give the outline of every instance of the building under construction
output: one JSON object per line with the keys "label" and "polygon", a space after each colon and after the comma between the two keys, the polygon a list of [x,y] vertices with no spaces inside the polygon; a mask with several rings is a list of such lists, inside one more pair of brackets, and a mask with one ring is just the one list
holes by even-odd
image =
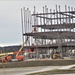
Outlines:
{"label": "building under construction", "polygon": [[27,49],[31,49],[29,48],[36,50],[35,54],[34,55],[35,57],[40,58],[49,58],[53,57],[51,56],[52,54],[61,53],[61,55],[63,58],[66,57],[70,57],[74,58],[75,54],[75,28],[74,30],[75,26],[75,8],[68,6],[67,8],[66,4],[64,8],[66,10],[62,11],[61,10],[60,6],[57,6],[56,4],[55,9],[56,10],[48,9],[47,6],[43,7],[43,11],[42,13],[36,12],[36,8],[34,6],[34,10],[32,15],[31,12],[28,7],[27,10],[25,7],[22,9],[21,10],[22,28],[23,39],[23,43],[25,43],[25,45],[24,45]]}

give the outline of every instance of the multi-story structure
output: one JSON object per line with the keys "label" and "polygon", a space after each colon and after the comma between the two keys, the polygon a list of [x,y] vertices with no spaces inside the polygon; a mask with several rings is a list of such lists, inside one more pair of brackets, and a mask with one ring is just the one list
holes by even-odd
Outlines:
{"label": "multi-story structure", "polygon": [[27,37],[28,38],[29,38],[25,45],[25,47],[30,48],[34,48],[38,51],[36,53],[39,58],[39,54],[41,57],[41,53],[43,55],[45,55],[45,58],[48,54],[50,56],[53,51],[53,53],[60,52],[63,57],[67,56],[68,57],[75,56],[75,9],[72,9],[74,8],[69,6],[68,8],[65,4],[65,11],[61,11],[60,8],[60,6],[58,6],[58,8],[56,4],[56,10],[51,11],[53,10],[52,9],[48,10],[47,6],[43,7],[43,13],[40,13],[36,12],[35,7],[34,6],[34,11],[32,15],[31,12],[27,7],[27,11],[25,8],[21,9],[22,25],[23,41],[24,43]]}

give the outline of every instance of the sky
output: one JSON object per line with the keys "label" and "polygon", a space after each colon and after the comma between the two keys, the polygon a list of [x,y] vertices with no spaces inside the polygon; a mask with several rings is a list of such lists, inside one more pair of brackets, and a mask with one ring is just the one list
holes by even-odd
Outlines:
{"label": "sky", "polygon": [[56,4],[61,6],[61,10],[64,10],[65,6],[65,5],[73,7],[75,7],[75,0],[0,0],[0,46],[16,45],[21,45],[22,43],[22,29],[21,24],[22,26],[21,21],[21,8],[26,7],[24,8],[29,8],[31,11],[32,13],[34,9],[34,6],[36,6],[36,11],[38,12],[42,12],[43,11],[42,7],[46,5],[48,5],[46,6],[50,9],[53,9],[54,11],[55,7]]}

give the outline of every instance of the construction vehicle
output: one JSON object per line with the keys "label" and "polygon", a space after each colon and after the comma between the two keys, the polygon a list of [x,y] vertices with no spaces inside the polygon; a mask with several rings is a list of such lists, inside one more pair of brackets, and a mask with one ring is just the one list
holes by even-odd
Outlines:
{"label": "construction vehicle", "polygon": [[[0,62],[5,62],[3,63],[7,62],[12,61],[13,57],[12,56],[17,54],[18,52],[17,51],[15,52],[1,53],[0,56]],[[25,50],[21,51],[20,50],[19,54],[21,54],[25,52]],[[16,60],[16,59],[15,58],[15,60]]]}
{"label": "construction vehicle", "polygon": [[11,54],[13,54],[13,52],[10,52],[6,53],[1,53],[0,56],[1,61],[5,63],[6,62],[8,62],[12,60],[12,58]]}
{"label": "construction vehicle", "polygon": [[62,59],[62,57],[60,52],[55,52],[57,53],[53,53],[52,58],[53,59]]}
{"label": "construction vehicle", "polygon": [[61,59],[61,55],[59,54],[53,54],[53,59]]}
{"label": "construction vehicle", "polygon": [[2,61],[3,63],[7,62],[11,62],[12,58],[12,56],[11,55],[7,55],[3,57],[2,56]]}
{"label": "construction vehicle", "polygon": [[[17,51],[15,52],[2,53],[0,55],[1,62],[5,63],[5,62],[10,62],[11,61],[13,62],[13,61],[23,61],[24,58],[24,54],[26,52],[28,53],[28,56],[30,58],[31,53],[35,53],[35,50],[32,49],[32,48],[28,50],[22,50],[22,51],[19,51],[19,52]],[[12,58],[12,55],[17,55],[18,54],[18,56],[16,57],[16,59],[14,59]],[[19,53],[19,54],[18,53]]]}
{"label": "construction vehicle", "polygon": [[[15,52],[1,53],[0,56],[0,58],[3,63],[13,61],[11,60],[19,61],[23,61],[24,57],[22,54],[26,51],[24,49],[23,51],[19,51],[19,55],[18,52],[17,51]],[[13,59],[12,56],[12,55],[16,55],[17,53],[18,55],[16,58],[17,59]],[[20,54],[21,54],[21,55],[20,56]]]}
{"label": "construction vehicle", "polygon": [[25,42],[24,44],[23,42],[23,44],[19,50],[16,55],[16,59],[19,61],[23,61],[24,57],[23,55],[19,55],[20,51],[22,51],[22,50],[24,46],[27,42],[29,38],[27,35],[27,38]]}

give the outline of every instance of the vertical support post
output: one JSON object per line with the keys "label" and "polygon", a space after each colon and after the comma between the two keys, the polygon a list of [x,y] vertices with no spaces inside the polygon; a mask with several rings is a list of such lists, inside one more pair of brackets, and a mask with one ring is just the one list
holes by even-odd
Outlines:
{"label": "vertical support post", "polygon": [[[73,7],[71,7],[71,11],[73,11]],[[73,18],[72,19],[72,24],[73,22]],[[73,16],[73,14],[71,15]]]}
{"label": "vertical support post", "polygon": [[[31,11],[29,9],[29,28],[30,32],[32,32],[31,21]],[[31,44],[31,35],[30,37],[29,40],[30,38],[30,42],[29,47]]]}
{"label": "vertical support post", "polygon": [[[70,18],[71,20],[70,16],[70,13],[69,14],[69,23],[71,22]],[[70,7],[69,5],[68,8],[69,13],[70,11]]]}
{"label": "vertical support post", "polygon": [[[40,25],[42,25],[42,18],[40,18]],[[42,43],[43,45],[43,39],[41,39]],[[41,27],[41,31],[42,33],[42,29]],[[40,14],[40,16],[41,16],[41,15]]]}
{"label": "vertical support post", "polygon": [[[42,18],[40,18],[40,25],[42,25]],[[42,33],[42,29],[41,27],[41,31]],[[40,14],[40,16],[41,16],[41,15]]]}
{"label": "vertical support post", "polygon": [[[65,12],[67,12],[67,6],[65,4]],[[66,16],[66,24],[67,22],[67,14]]]}
{"label": "vertical support post", "polygon": [[[34,25],[36,25],[36,16],[34,15]],[[36,9],[35,11],[35,5],[34,7],[34,12],[33,13],[35,14]],[[36,37],[35,39],[35,44],[36,42]],[[34,29],[33,30],[34,32]]]}
{"label": "vertical support post", "polygon": [[[60,19],[60,25],[61,23],[61,13],[59,13]],[[60,8],[60,4],[59,7],[59,12],[61,12]]]}
{"label": "vertical support post", "polygon": [[57,25],[58,23],[58,15],[57,4],[56,7],[56,11],[57,21]]}
{"label": "vertical support post", "polygon": [[[49,19],[47,21],[48,26],[49,25],[49,21],[51,21]],[[48,41],[49,41],[47,38],[47,43],[48,45]],[[49,18],[49,16],[48,14],[47,15],[48,18]],[[47,7],[47,12],[48,13],[48,9]],[[48,33],[48,30],[47,31]],[[48,38],[48,35],[47,36]]]}
{"label": "vertical support post", "polygon": [[[56,6],[56,12],[57,22],[57,26],[58,24],[58,16],[57,5]],[[60,52],[59,41],[59,31],[58,34],[58,49]],[[57,31],[60,29],[56,28],[59,29]]]}
{"label": "vertical support post", "polygon": [[24,33],[26,33],[26,25],[25,27],[26,23],[25,25],[26,19],[26,15],[24,14],[26,14],[25,10],[25,6],[23,9],[24,15]]}
{"label": "vertical support post", "polygon": [[21,17],[22,29],[22,39],[24,45],[24,41],[23,30],[23,16],[22,7],[21,9]]}
{"label": "vertical support post", "polygon": [[[63,59],[63,53],[62,44],[63,42],[62,37],[60,32],[60,37],[61,35],[60,40],[60,46],[62,57]],[[60,19],[60,25],[61,23],[61,13],[59,13]],[[59,12],[61,12],[60,8],[60,4],[59,7]],[[61,30],[63,29],[58,28]]]}
{"label": "vertical support post", "polygon": [[[45,26],[45,18],[43,18],[43,23]],[[45,11],[43,6],[43,13],[44,15],[44,11]],[[42,16],[45,17],[45,15]],[[44,30],[45,32],[45,29]]]}
{"label": "vertical support post", "polygon": [[[66,15],[67,13],[67,6],[65,4],[65,9]],[[67,24],[67,15],[66,16],[66,22]],[[65,26],[65,30],[67,31],[66,25]],[[65,42],[68,42],[68,38],[67,41],[65,38]]]}
{"label": "vertical support post", "polygon": [[[45,4],[45,11],[43,12],[47,13],[47,6]],[[46,24],[47,20],[48,19],[46,19],[45,26],[47,23]],[[45,40],[45,46],[46,44],[46,38]],[[44,28],[44,33],[46,31]],[[46,14],[46,18],[47,18],[47,16]]]}
{"label": "vertical support post", "polygon": [[[65,11],[67,15],[67,6],[65,4]],[[68,38],[66,36],[65,43],[68,42]],[[66,14],[66,19],[65,23],[67,23],[67,16]],[[65,30],[67,31],[66,24],[65,26]],[[65,49],[68,49],[68,44],[67,47]],[[68,51],[69,50],[67,50],[67,51]]]}
{"label": "vertical support post", "polygon": [[[45,8],[43,6],[43,15],[45,12]],[[43,23],[45,26],[45,18],[43,18]],[[43,38],[43,42],[44,44],[44,40]],[[42,16],[45,17],[45,15]],[[45,28],[44,31],[45,33]]]}
{"label": "vertical support post", "polygon": [[[73,23],[73,18],[72,16],[71,23]],[[71,7],[71,11],[73,11],[73,7]],[[73,27],[73,31],[74,33],[74,29]],[[74,41],[73,38],[72,40]],[[73,14],[72,15],[73,17]]]}
{"label": "vertical support post", "polygon": [[[38,52],[37,47],[36,38],[35,36],[35,40],[36,48],[37,52],[36,51],[37,57],[38,59]],[[36,16],[34,15],[34,25],[36,25]],[[35,5],[34,8],[34,12],[33,12],[35,15],[36,10],[35,9]],[[33,28],[33,30],[34,30],[34,29]]]}
{"label": "vertical support post", "polygon": [[[32,32],[32,20],[31,11],[29,11],[29,22],[30,28],[30,32]],[[32,45],[32,37],[30,35],[30,45]]]}
{"label": "vertical support post", "polygon": [[[51,24],[52,26],[52,20],[51,17],[52,19],[52,14],[50,14],[50,18]],[[52,13],[52,9],[50,9],[50,13]]]}
{"label": "vertical support post", "polygon": [[54,25],[55,23],[55,9],[54,11]]}
{"label": "vertical support post", "polygon": [[[34,25],[36,25],[36,20],[34,15]],[[35,15],[35,5],[34,8],[34,12],[33,12]]]}
{"label": "vertical support post", "polygon": [[[29,18],[30,13],[29,12],[29,8],[27,8],[27,12],[28,14],[27,15],[28,19],[27,17],[28,21],[27,20],[28,24],[27,27],[28,25],[28,32],[30,32],[30,25],[29,21],[30,23]],[[28,40],[29,45],[30,47],[30,37]],[[29,36],[28,35],[28,37],[29,37]]]}
{"label": "vertical support post", "polygon": [[[25,33],[27,33],[28,26],[26,25],[28,24],[27,21],[27,11],[26,9],[24,15],[25,13]],[[25,36],[25,40],[27,40],[27,37],[29,36]],[[27,47],[27,43],[26,41],[26,45]]]}

